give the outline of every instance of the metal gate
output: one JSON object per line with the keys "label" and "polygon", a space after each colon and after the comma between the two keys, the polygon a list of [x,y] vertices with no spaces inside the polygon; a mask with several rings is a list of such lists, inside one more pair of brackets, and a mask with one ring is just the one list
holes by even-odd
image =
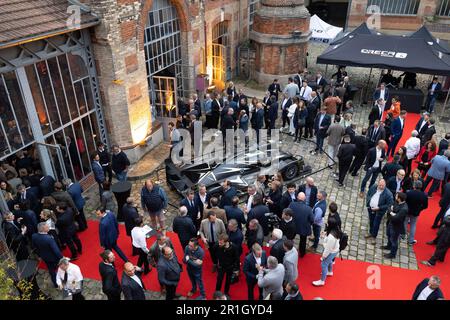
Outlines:
{"label": "metal gate", "polygon": [[151,84],[152,88],[151,93],[151,103],[153,110],[152,110],[157,118],[165,117],[166,118],[176,118],[178,114],[177,101],[177,81],[175,77],[171,77],[153,76]]}

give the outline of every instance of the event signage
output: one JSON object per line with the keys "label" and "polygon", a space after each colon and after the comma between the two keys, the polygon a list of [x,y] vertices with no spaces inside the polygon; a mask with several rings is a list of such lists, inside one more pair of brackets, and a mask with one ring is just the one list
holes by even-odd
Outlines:
{"label": "event signage", "polygon": [[406,58],[408,54],[403,52],[399,52],[383,50],[363,49],[361,49],[361,53],[365,54],[378,55],[378,56],[394,58],[405,59]]}

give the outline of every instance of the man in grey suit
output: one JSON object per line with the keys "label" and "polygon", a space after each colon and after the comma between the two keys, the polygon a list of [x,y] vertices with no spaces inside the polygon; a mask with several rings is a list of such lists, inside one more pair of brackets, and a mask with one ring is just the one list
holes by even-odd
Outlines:
{"label": "man in grey suit", "polygon": [[283,259],[283,265],[285,269],[284,283],[289,283],[294,282],[297,280],[298,274],[298,252],[294,246],[294,242],[291,240],[286,240],[283,245],[284,249],[286,252]]}
{"label": "man in grey suit", "polygon": [[342,141],[342,138],[345,132],[345,130],[343,126],[339,123],[341,119],[339,115],[336,115],[334,119],[334,124],[330,125],[327,131],[328,139],[328,152],[329,156],[328,161],[328,166],[330,167],[334,164],[334,160],[338,152],[339,147]]}
{"label": "man in grey suit", "polygon": [[145,287],[141,278],[142,269],[133,265],[133,264],[127,261],[124,265],[124,269],[122,277],[122,290],[124,294],[125,300],[145,300],[145,292],[144,294]]}
{"label": "man in grey suit", "polygon": [[217,258],[215,250],[215,246],[219,241],[219,236],[222,234],[226,234],[226,229],[224,224],[222,220],[218,219],[214,211],[209,211],[207,214],[207,218],[202,220],[199,231],[201,238],[204,243],[206,248],[209,250],[213,264],[213,268],[212,272],[215,272],[217,269]]}
{"label": "man in grey suit", "polygon": [[177,297],[176,294],[176,289],[180,279],[181,269],[181,265],[178,261],[178,259],[173,249],[167,246],[162,248],[162,252],[163,256],[158,260],[157,271],[158,269],[158,279],[161,284],[165,286],[166,290],[166,300],[172,300]]}
{"label": "man in grey suit", "polygon": [[274,256],[269,256],[267,260],[267,265],[268,269],[264,269],[262,266],[258,266],[259,272],[257,276],[258,282],[258,286],[263,289],[263,297],[266,298],[270,293],[270,298],[273,300],[281,299],[283,291],[283,281],[285,274],[285,269],[283,265],[278,263],[278,261]]}

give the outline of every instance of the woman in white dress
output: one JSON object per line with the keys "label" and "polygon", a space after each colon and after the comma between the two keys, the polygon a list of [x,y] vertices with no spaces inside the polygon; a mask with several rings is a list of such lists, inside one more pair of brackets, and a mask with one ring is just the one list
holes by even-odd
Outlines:
{"label": "woman in white dress", "polygon": [[295,114],[296,109],[299,102],[299,98],[297,97],[293,97],[291,107],[290,105],[288,109],[288,113],[287,118],[288,116],[290,125],[289,127],[289,135],[293,136],[295,133],[295,127],[294,123],[293,118]]}

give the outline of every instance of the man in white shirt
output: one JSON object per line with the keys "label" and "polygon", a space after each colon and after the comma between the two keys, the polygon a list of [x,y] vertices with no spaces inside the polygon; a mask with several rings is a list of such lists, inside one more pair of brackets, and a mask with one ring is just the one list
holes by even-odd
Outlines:
{"label": "man in white shirt", "polygon": [[136,226],[131,230],[132,244],[134,249],[139,255],[137,266],[141,267],[143,263],[144,267],[144,274],[149,274],[150,270],[148,259],[148,255],[149,251],[147,247],[146,235],[148,231],[144,227],[144,223],[142,217],[135,218],[135,221]]}
{"label": "man in white shirt", "polygon": [[70,263],[70,258],[63,257],[59,262],[59,267],[57,273],[56,282],[60,290],[62,290],[64,297],[72,297],[72,300],[86,300],[82,294],[82,289],[83,277],[81,273],[80,269],[77,265]]}
{"label": "man in white shirt", "polygon": [[247,189],[248,195],[248,199],[244,208],[244,214],[247,215],[250,211],[252,207],[253,203],[253,198],[256,193],[256,188],[254,185],[250,185]]}
{"label": "man in white shirt", "polygon": [[417,130],[413,130],[411,133],[411,137],[407,140],[405,144],[406,150],[406,154],[408,161],[408,165],[406,169],[407,174],[411,173],[411,168],[412,160],[417,156],[420,151],[420,140],[418,137],[419,134]]}
{"label": "man in white shirt", "polygon": [[427,300],[429,301],[442,299],[444,298],[442,292],[439,287],[441,283],[440,277],[435,275],[434,275],[429,278],[424,279],[416,288],[412,300]]}
{"label": "man in white shirt", "polygon": [[305,79],[302,83],[302,88],[301,88],[299,96],[300,98],[301,99],[305,101],[310,101],[311,99],[312,88],[308,86],[308,84],[306,80]]}

